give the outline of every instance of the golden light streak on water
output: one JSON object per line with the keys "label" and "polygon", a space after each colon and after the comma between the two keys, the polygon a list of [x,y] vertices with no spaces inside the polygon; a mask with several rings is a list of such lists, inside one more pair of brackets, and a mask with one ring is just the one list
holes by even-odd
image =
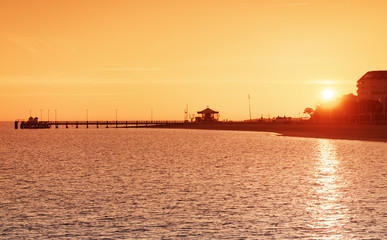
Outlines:
{"label": "golden light streak on water", "polygon": [[308,211],[311,213],[312,221],[309,226],[313,230],[315,239],[343,239],[342,228],[349,220],[348,215],[347,217],[348,208],[343,200],[344,196],[341,190],[344,188],[345,181],[341,178],[339,173],[340,165],[334,144],[332,144],[331,140],[321,139],[317,151],[319,155],[315,167],[315,184],[313,184],[312,194],[313,194],[312,200],[308,205]]}

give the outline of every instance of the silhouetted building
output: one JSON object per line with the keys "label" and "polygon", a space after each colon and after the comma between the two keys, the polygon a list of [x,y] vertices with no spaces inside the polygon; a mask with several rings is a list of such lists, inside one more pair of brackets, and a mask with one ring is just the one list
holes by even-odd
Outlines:
{"label": "silhouetted building", "polygon": [[219,119],[219,112],[217,111],[215,111],[207,107],[207,108],[201,111],[196,112],[202,116],[196,117],[196,122],[211,122],[218,121]]}
{"label": "silhouetted building", "polygon": [[357,82],[357,86],[358,88],[357,93],[360,101],[361,100],[366,99],[382,101],[386,101],[387,95],[387,71],[372,71],[368,72],[360,78]]}
{"label": "silhouetted building", "polygon": [[387,71],[370,71],[363,75],[357,82],[357,88],[358,88],[357,92],[359,101],[366,100],[373,100],[378,101],[383,104],[383,113],[384,119],[386,119],[387,113]]}

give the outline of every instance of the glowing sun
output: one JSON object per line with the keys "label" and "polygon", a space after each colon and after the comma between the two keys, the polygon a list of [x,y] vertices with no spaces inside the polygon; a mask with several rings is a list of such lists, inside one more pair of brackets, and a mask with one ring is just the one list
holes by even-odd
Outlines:
{"label": "glowing sun", "polygon": [[333,98],[334,96],[334,91],[330,89],[327,89],[322,92],[322,96],[324,99],[329,100]]}

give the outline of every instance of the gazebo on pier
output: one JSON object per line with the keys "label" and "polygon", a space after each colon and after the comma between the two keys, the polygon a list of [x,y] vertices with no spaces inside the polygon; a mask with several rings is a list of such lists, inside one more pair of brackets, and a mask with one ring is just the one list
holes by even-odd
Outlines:
{"label": "gazebo on pier", "polygon": [[208,107],[207,108],[201,111],[196,112],[202,116],[200,116],[196,117],[195,121],[198,122],[215,122],[219,120],[219,112],[213,110]]}

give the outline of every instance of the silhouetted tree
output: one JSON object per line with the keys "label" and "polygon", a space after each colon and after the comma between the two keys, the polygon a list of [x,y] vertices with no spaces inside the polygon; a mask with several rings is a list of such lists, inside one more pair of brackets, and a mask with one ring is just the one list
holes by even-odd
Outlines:
{"label": "silhouetted tree", "polygon": [[377,121],[383,119],[383,105],[380,101],[372,100],[358,100],[356,95],[351,94],[347,94],[337,99],[333,102],[321,104],[317,106],[314,111],[312,108],[305,108],[304,113],[310,114],[311,118],[309,119],[316,121]]}
{"label": "silhouetted tree", "polygon": [[311,118],[314,112],[314,109],[309,107],[308,107],[306,108],[305,108],[303,113],[306,114],[308,114]]}

